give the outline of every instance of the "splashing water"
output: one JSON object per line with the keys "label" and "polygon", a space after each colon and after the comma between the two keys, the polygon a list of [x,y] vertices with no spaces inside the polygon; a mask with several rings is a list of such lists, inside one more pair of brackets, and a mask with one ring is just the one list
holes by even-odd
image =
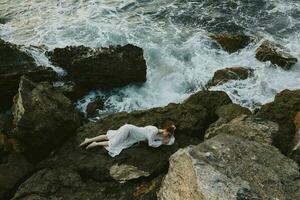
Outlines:
{"label": "splashing water", "polygon": [[[166,105],[171,102],[180,102],[193,93],[201,89],[213,75],[216,70],[226,67],[235,66],[244,66],[254,70],[254,76],[245,80],[232,81],[212,88],[212,90],[224,90],[234,102],[252,109],[265,103],[272,101],[276,93],[284,89],[295,89],[300,87],[300,74],[299,63],[287,72],[273,66],[269,62],[263,63],[255,60],[255,50],[260,44],[252,44],[237,53],[229,54],[215,47],[207,35],[220,32],[241,33],[266,38],[281,44],[287,48],[299,59],[300,55],[300,2],[296,0],[288,0],[284,1],[276,0],[229,0],[225,1],[217,0],[119,0],[33,0],[29,1],[17,0],[0,0],[0,18],[8,19],[6,24],[0,24],[0,37],[11,42],[28,46],[33,45],[44,45],[49,49],[71,45],[83,45],[93,47],[106,47],[110,45],[131,43],[144,49],[144,54],[147,64],[147,82],[140,86],[131,85],[108,92],[100,91],[93,91],[77,104],[78,108],[84,110],[88,102],[96,98],[104,99],[106,109],[99,114],[109,113],[117,111],[128,111]],[[31,50],[37,61],[45,65],[51,65],[44,54]]]}

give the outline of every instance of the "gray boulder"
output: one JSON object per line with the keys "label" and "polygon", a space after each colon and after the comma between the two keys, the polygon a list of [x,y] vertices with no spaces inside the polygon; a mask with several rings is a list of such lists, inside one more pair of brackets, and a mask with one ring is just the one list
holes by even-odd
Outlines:
{"label": "gray boulder", "polygon": [[233,200],[240,199],[282,199],[291,200],[298,199],[300,195],[300,177],[299,169],[295,162],[281,154],[275,147],[257,142],[248,140],[242,137],[224,134],[220,134],[213,138],[208,140],[203,143],[196,146],[191,146],[181,149],[171,156],[169,171],[163,181],[157,198],[161,200],[178,199],[202,200],[221,199]]}

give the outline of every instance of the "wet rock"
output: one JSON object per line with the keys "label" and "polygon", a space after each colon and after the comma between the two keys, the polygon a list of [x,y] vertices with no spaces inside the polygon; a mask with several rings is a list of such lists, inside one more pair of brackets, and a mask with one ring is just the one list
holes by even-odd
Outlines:
{"label": "wet rock", "polygon": [[252,71],[253,70],[242,67],[232,67],[228,68],[222,69],[216,71],[211,81],[209,81],[208,86],[215,86],[221,84],[222,84],[231,80],[244,80],[248,78],[252,73]]}
{"label": "wet rock", "polygon": [[256,51],[256,58],[261,61],[265,62],[266,61],[270,61],[272,64],[277,65],[286,70],[289,70],[296,62],[297,64],[297,58],[288,53],[286,49],[282,46],[269,41],[264,41]]}
{"label": "wet rock", "polygon": [[210,37],[220,44],[220,45],[223,49],[229,53],[233,53],[239,50],[244,48],[251,43],[253,39],[249,36],[243,35],[238,35],[222,34],[219,34],[215,35],[211,35]]}
{"label": "wet rock", "polygon": [[257,117],[264,118],[274,122],[278,123],[279,127],[278,133],[274,135],[273,144],[278,148],[285,154],[288,155],[293,147],[293,141],[295,133],[295,127],[293,122],[296,114],[300,109],[300,90],[284,90],[276,95],[274,101],[266,104],[261,107],[261,108],[256,114]]}
{"label": "wet rock", "polygon": [[11,154],[2,158],[0,165],[0,199],[9,199],[9,198],[17,188],[20,183],[32,173],[34,169],[32,165],[27,161],[26,161],[22,155],[14,153]]}
{"label": "wet rock", "polygon": [[69,136],[74,135],[76,130],[81,124],[81,119],[78,113],[74,109],[69,99],[56,90],[48,83],[43,83],[37,84],[22,76],[20,83],[19,90],[14,100],[13,115],[13,124],[12,137],[18,142],[17,150],[22,153],[31,161],[38,161],[46,156],[55,148],[62,144]]}
{"label": "wet rock", "polygon": [[279,128],[277,124],[273,122],[259,118],[251,116],[242,115],[242,116],[236,118],[227,123],[224,123],[218,126],[215,125],[210,127],[206,132],[205,137],[205,139],[208,139],[220,134],[226,134],[244,137],[244,138],[262,143],[265,143],[271,145],[272,143],[272,136],[276,134],[277,134]]}
{"label": "wet rock", "polygon": [[87,91],[79,87],[72,81],[67,81],[63,82],[57,82],[54,84],[55,88],[56,88],[60,91],[74,103],[75,102],[86,94]]}
{"label": "wet rock", "polygon": [[65,69],[68,74],[66,78],[76,83],[78,87],[87,92],[93,89],[119,87],[134,83],[142,83],[146,81],[146,63],[143,57],[143,50],[140,48],[129,44],[124,46],[118,46],[106,48],[98,48],[94,49],[82,46],[74,47],[76,46],[70,46],[63,48],[57,48],[47,54],[53,63]]}
{"label": "wet rock", "polygon": [[97,101],[90,102],[87,106],[86,110],[86,114],[88,118],[93,117],[97,114],[97,110],[103,110],[104,106],[104,102],[100,100],[95,100]]}
{"label": "wet rock", "polygon": [[29,55],[25,52],[21,51],[21,47],[4,41],[0,39],[0,96],[1,102],[0,107],[0,111],[4,111],[8,109],[12,106],[13,102],[12,100],[14,95],[17,93],[19,83],[21,75],[25,75],[29,77],[33,80],[37,82],[44,81],[53,81],[57,79],[57,75],[52,69],[39,66],[36,65],[34,59]]}
{"label": "wet rock", "polygon": [[275,147],[257,142],[248,140],[244,138],[225,134],[221,134],[204,142],[196,146],[191,146],[181,149],[171,156],[170,161],[170,165],[168,173],[164,179],[160,190],[158,194],[158,199],[226,199],[230,200],[239,199],[297,199],[300,194],[300,188],[299,169],[295,162],[281,154]]}
{"label": "wet rock", "polygon": [[290,157],[297,162],[300,167],[300,112],[297,112],[295,117],[294,119],[295,131],[295,135],[293,141],[293,146]]}

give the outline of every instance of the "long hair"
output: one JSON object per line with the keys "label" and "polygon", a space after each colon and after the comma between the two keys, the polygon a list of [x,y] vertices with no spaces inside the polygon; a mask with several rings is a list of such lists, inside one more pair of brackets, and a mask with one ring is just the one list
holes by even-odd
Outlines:
{"label": "long hair", "polygon": [[170,120],[166,120],[164,123],[163,128],[167,130],[167,132],[168,132],[172,135],[173,135],[176,128],[174,122]]}

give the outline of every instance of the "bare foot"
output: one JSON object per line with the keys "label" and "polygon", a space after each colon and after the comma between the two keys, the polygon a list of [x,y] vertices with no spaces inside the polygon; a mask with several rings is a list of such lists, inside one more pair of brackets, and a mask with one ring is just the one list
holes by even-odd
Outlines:
{"label": "bare foot", "polygon": [[86,149],[89,149],[94,147],[97,146],[97,142],[93,142],[87,146]]}
{"label": "bare foot", "polygon": [[90,139],[89,138],[85,138],[85,140],[78,146],[81,147],[89,143],[90,143]]}

